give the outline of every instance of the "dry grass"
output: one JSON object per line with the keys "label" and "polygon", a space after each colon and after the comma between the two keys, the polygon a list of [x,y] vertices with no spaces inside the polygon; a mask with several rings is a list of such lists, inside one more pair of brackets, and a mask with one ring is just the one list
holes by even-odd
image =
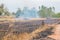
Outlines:
{"label": "dry grass", "polygon": [[38,35],[38,33],[50,28],[50,27],[47,26],[49,25],[45,25],[41,27],[40,27],[34,31],[30,33],[24,33],[16,35],[12,33],[10,33],[2,38],[4,39],[2,40],[32,40],[32,39],[37,37]]}
{"label": "dry grass", "polygon": [[[45,25],[43,26],[42,26],[33,31],[34,32],[28,33],[23,33],[16,35],[12,33],[10,33],[3,37],[2,40],[32,40],[32,39],[37,37],[39,35],[37,34],[45,30],[51,28],[47,26],[49,25]],[[10,19],[7,20],[12,21],[13,20],[14,22],[14,19],[10,20],[12,19]],[[9,26],[10,27],[12,27],[13,24]],[[4,20],[5,20],[5,19],[4,18]]]}
{"label": "dry grass", "polygon": [[11,16],[0,16],[0,21],[5,21],[3,22],[7,21],[11,22],[15,22],[15,18]]}

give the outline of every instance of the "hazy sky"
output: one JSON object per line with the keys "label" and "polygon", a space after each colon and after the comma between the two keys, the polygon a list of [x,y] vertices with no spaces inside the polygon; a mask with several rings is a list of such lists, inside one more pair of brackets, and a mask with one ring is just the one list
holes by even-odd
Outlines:
{"label": "hazy sky", "polygon": [[26,6],[30,8],[34,7],[38,9],[39,6],[44,5],[47,7],[51,7],[49,6],[53,7],[54,6],[56,10],[56,12],[59,12],[60,10],[60,0],[0,0],[0,4],[3,3],[5,4],[5,8],[6,7],[10,10],[8,11],[15,12],[16,12],[17,8],[21,8],[21,9]]}

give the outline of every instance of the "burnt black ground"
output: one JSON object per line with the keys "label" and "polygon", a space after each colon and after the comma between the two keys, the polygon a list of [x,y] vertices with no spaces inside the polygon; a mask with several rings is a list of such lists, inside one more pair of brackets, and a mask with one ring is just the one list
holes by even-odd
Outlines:
{"label": "burnt black ground", "polygon": [[[0,37],[4,36],[6,31],[8,35],[9,32],[8,32],[9,30],[12,29],[14,34],[24,33],[25,32],[31,33],[33,31],[42,25],[42,20],[34,20],[34,21],[30,21],[30,22],[28,21],[28,22],[14,22],[14,23],[10,22],[3,23],[2,24],[0,23],[0,34],[1,36]],[[41,37],[36,38],[36,40],[39,39],[40,40],[39,38],[44,38],[47,37],[48,35],[51,35],[53,32],[52,33],[50,29],[45,30],[44,32],[38,33]],[[50,20],[43,20],[45,24],[53,24],[59,22],[60,20],[56,20],[56,19],[54,19],[52,20],[51,18]],[[10,24],[13,24],[13,26],[9,29],[9,26]],[[1,30],[3,30],[3,32],[1,33]],[[49,30],[47,31],[47,30]],[[3,33],[4,32],[4,33]],[[42,40],[43,40],[43,39]]]}

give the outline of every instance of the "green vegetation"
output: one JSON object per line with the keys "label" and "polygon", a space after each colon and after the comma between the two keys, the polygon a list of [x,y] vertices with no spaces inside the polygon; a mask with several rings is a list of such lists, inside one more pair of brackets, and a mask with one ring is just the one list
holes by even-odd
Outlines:
{"label": "green vegetation", "polygon": [[7,8],[4,7],[4,4],[1,4],[0,7],[0,16],[5,16],[5,15],[9,16],[10,14],[10,13]]}
{"label": "green vegetation", "polygon": [[43,6],[39,7],[39,13],[40,17],[45,18],[49,18],[53,17],[55,8],[54,7],[50,7],[48,8],[42,5]]}
{"label": "green vegetation", "polygon": [[57,13],[53,15],[53,17],[58,18],[60,18],[60,13]]}
{"label": "green vegetation", "polygon": [[[43,5],[41,7],[39,7],[38,15],[39,14],[40,18],[60,18],[60,12],[59,13],[55,13],[55,7],[47,7]],[[15,14],[15,12],[12,12],[13,13],[9,12],[9,10],[7,8],[4,7],[4,4],[2,4],[0,5],[0,16],[5,16],[6,15],[6,16],[13,16],[16,17],[17,16],[18,18],[19,14],[21,14],[21,12],[22,10],[19,8]],[[20,13],[18,14],[18,11],[20,11]],[[21,15],[20,16],[21,16]]]}

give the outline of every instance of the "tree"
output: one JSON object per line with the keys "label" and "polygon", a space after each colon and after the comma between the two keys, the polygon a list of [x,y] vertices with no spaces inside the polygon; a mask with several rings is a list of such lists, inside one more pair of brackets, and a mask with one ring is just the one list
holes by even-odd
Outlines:
{"label": "tree", "polygon": [[47,10],[47,14],[48,12],[47,17],[49,18],[53,17],[51,16],[55,14],[54,13],[55,8],[53,7],[49,7]]}
{"label": "tree", "polygon": [[6,16],[5,15],[9,16],[10,14],[10,13],[7,8],[4,8],[4,4],[1,4],[0,7],[0,15]]}
{"label": "tree", "polygon": [[0,7],[0,15],[2,15],[4,11],[4,4],[1,4]]}
{"label": "tree", "polygon": [[41,18],[51,18],[54,13],[55,8],[54,7],[50,7],[48,8],[42,5],[41,8],[39,6],[39,14]]}
{"label": "tree", "polygon": [[37,13],[37,11],[34,6],[32,9],[31,8],[28,14],[29,14],[29,17],[34,18],[38,18],[39,17]]}
{"label": "tree", "polygon": [[60,13],[57,13],[57,18],[60,18]]}
{"label": "tree", "polygon": [[46,16],[47,11],[47,7],[46,7],[42,5],[40,10],[40,6],[39,9],[39,14],[41,18],[45,18]]}
{"label": "tree", "polygon": [[8,8],[5,8],[4,11],[4,15],[9,16],[12,14],[8,11]]}
{"label": "tree", "polygon": [[57,13],[52,16],[55,18],[60,18],[60,13]]}
{"label": "tree", "polygon": [[17,16],[15,17],[19,17],[21,13],[21,9],[19,7],[18,9],[15,15]]}
{"label": "tree", "polygon": [[11,15],[16,16],[16,13],[14,12],[11,13],[13,14]]}

